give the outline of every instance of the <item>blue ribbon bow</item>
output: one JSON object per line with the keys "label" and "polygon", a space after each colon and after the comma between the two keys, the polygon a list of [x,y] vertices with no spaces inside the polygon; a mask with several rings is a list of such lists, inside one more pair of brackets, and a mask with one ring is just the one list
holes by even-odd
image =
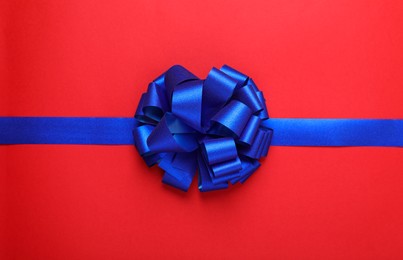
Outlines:
{"label": "blue ribbon bow", "polygon": [[191,183],[197,167],[199,174],[199,191],[208,191],[227,188],[229,183],[245,182],[261,164],[257,161],[262,157],[267,155],[272,136],[272,130],[262,124],[265,120],[269,118],[263,94],[257,87],[251,78],[226,65],[219,69],[214,68],[210,71],[205,80],[201,80],[182,66],[176,65],[149,84],[147,92],[142,95],[135,115],[135,127],[133,131],[135,145],[149,167],[156,164],[165,171],[163,182],[181,190],[187,191]]}
{"label": "blue ribbon bow", "polygon": [[269,118],[263,94],[249,77],[225,65],[220,69],[213,68],[205,80],[201,80],[184,68],[178,65],[172,67],[149,85],[147,92],[142,95],[134,118],[76,117],[0,117],[0,145],[32,144],[129,145],[134,144],[148,166],[157,164],[165,171],[163,182],[185,191],[188,190],[197,168],[199,173],[199,190],[208,191],[227,188],[229,183],[245,182],[260,165],[258,161],[262,156],[266,156],[270,145],[280,146],[358,146],[403,147],[403,119],[343,119]]}

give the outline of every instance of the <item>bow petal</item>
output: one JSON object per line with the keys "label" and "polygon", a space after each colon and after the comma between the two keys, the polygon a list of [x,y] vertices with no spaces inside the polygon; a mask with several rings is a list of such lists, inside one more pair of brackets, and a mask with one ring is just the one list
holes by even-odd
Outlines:
{"label": "bow petal", "polygon": [[170,154],[164,157],[159,164],[159,167],[165,171],[162,181],[163,183],[168,184],[174,187],[182,190],[187,191],[194,177],[197,165],[197,158],[195,153],[177,153],[173,154]]}
{"label": "bow petal", "polygon": [[198,168],[199,191],[209,191],[227,188],[229,183],[234,184],[238,182],[243,183],[260,167],[259,159],[268,153],[272,135],[272,130],[263,126],[262,122],[268,119],[268,115],[263,94],[250,77],[224,64],[220,69],[213,68],[205,80],[201,80],[185,68],[179,65],[175,65],[151,82],[146,93],[142,95],[135,114],[136,124],[133,134],[136,147],[148,166],[156,164],[165,171],[162,182],[187,192]]}
{"label": "bow petal", "polygon": [[188,81],[181,84],[176,87],[173,93],[172,104],[172,113],[178,117],[178,118],[182,119],[184,123],[201,132],[203,131],[201,125],[202,101],[203,81],[199,80],[194,80],[192,81]]}
{"label": "bow petal", "polygon": [[202,122],[204,127],[208,128],[210,125],[210,120],[230,99],[238,83],[237,81],[223,72],[215,68],[213,68],[209,73],[204,83],[203,90],[203,101]]}
{"label": "bow petal", "polygon": [[179,65],[173,65],[165,74],[164,79],[164,83],[166,90],[166,97],[169,104],[171,104],[171,102],[172,94],[176,86],[184,82],[198,79],[196,76],[189,71],[183,67]]}
{"label": "bow petal", "polygon": [[143,114],[147,117],[153,120],[158,121],[161,119],[164,114],[168,109],[168,106],[166,102],[165,95],[165,90],[158,86],[156,83],[152,82],[153,83],[150,83],[147,91],[144,95],[144,98],[142,106]]}
{"label": "bow petal", "polygon": [[224,135],[229,132],[236,138],[240,136],[251,115],[252,115],[252,110],[246,105],[236,100],[232,100],[232,101],[217,113],[211,120],[219,125],[212,127],[209,132],[213,134]]}
{"label": "bow petal", "polygon": [[190,152],[194,150],[198,147],[197,141],[195,137],[192,133],[192,129],[184,124],[171,113],[166,113],[159,123],[153,130],[148,137],[147,142],[149,148],[151,152],[155,153],[164,152]]}

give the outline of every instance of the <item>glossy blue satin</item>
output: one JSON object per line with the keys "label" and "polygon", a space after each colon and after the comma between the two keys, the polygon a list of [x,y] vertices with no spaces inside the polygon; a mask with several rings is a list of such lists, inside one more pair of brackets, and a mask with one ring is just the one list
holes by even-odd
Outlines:
{"label": "glossy blue satin", "polygon": [[[399,147],[403,147],[403,119],[323,119],[293,118],[272,118],[263,122],[262,126],[273,129],[273,134],[271,144],[273,146],[327,146],[331,147],[344,146]],[[93,117],[0,117],[0,144],[67,144],[90,145],[134,145],[134,139],[131,132],[135,125],[135,120],[131,118],[123,118],[115,117],[111,118]],[[143,131],[138,131],[148,137],[154,127],[147,125],[142,125]],[[136,143],[140,153],[148,153],[145,144]],[[141,136],[138,140],[144,140]]]}
{"label": "glossy blue satin", "polygon": [[117,145],[124,145],[133,144],[133,140],[132,131],[136,124],[134,118],[109,118],[87,117],[0,117],[0,144],[97,144],[102,145],[106,144]]}
{"label": "glossy blue satin", "polygon": [[285,118],[277,118],[264,121],[262,125],[274,130],[272,142],[272,145],[283,146],[368,146],[403,147],[403,119],[309,119],[303,118],[299,119]]}
{"label": "glossy blue satin", "polygon": [[[234,150],[235,145],[230,137],[209,139],[202,142],[204,152],[188,153],[184,152],[152,153],[147,144],[147,138],[156,126],[150,125],[143,125],[135,127],[139,122],[132,118],[57,117],[0,117],[0,144],[67,144],[132,145],[137,138],[136,146],[140,154],[145,157],[146,164],[151,166],[157,163],[166,172],[162,182],[186,191],[190,185],[197,167],[199,171],[199,189],[204,192],[228,187],[228,181],[233,184],[239,181],[243,183],[260,165],[258,161],[250,158],[258,158],[267,152],[260,149],[265,134],[259,130],[253,146],[240,148],[250,157],[242,156],[238,161],[237,154],[242,152]],[[271,146],[358,146],[403,147],[403,120],[397,119],[306,119],[276,118],[263,121],[262,126],[272,129],[272,135]],[[185,130],[177,125],[175,130]],[[211,163],[211,168],[205,162]],[[202,153],[206,153],[203,160]],[[134,127],[133,136],[131,133]]]}
{"label": "glossy blue satin", "polygon": [[268,114],[263,93],[259,91],[252,79],[240,72],[226,65],[218,69],[213,67],[205,79],[200,79],[192,73],[180,65],[175,65],[151,82],[146,92],[141,97],[135,116],[136,126],[133,131],[134,141],[139,152],[149,166],[156,164],[165,171],[163,182],[182,190],[188,190],[194,175],[194,164],[199,170],[199,190],[207,191],[226,188],[229,183],[244,182],[260,165],[257,161],[268,152],[273,131],[262,125],[263,121],[268,119]]}
{"label": "glossy blue satin", "polygon": [[148,166],[158,165],[164,171],[163,182],[181,190],[187,191],[198,168],[200,192],[227,188],[229,184],[244,183],[260,166],[259,159],[267,155],[270,145],[291,146],[384,146],[403,147],[403,120],[361,119],[269,119],[264,97],[251,78],[225,64],[221,69],[213,68],[203,81],[182,66],[175,65],[150,83],[146,92],[141,97],[134,118],[26,117],[0,117],[0,144],[89,144],[124,145],[134,144]]}

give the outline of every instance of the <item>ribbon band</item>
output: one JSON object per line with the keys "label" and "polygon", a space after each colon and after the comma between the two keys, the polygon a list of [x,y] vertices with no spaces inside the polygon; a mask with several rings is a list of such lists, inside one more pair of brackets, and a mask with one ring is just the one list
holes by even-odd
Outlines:
{"label": "ribbon band", "polygon": [[[281,118],[272,118],[263,121],[262,126],[273,130],[271,145],[276,146],[366,146],[389,147],[403,147],[403,119],[303,119]],[[135,126],[135,119],[119,117],[112,118],[100,117],[0,117],[0,144],[70,144],[93,145],[134,145],[132,131]]]}
{"label": "ribbon band", "polygon": [[271,145],[280,146],[367,146],[390,147],[403,147],[403,120],[399,119],[299,119],[277,118],[267,120],[262,123],[263,126],[273,129],[274,131]]}
{"label": "ribbon band", "polygon": [[0,144],[57,144],[110,145],[133,145],[133,140],[132,131],[134,127],[135,123],[133,118],[112,118],[90,117],[0,117]]}

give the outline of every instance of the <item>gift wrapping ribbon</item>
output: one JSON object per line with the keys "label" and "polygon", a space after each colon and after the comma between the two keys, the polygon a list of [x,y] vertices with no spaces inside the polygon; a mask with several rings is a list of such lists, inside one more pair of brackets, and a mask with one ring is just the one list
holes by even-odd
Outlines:
{"label": "gift wrapping ribbon", "polygon": [[[271,146],[331,146],[335,147],[352,146],[395,147],[403,147],[403,120],[397,119],[319,119],[285,118],[271,118],[262,124],[273,130]],[[136,123],[134,118],[116,117],[111,118],[101,117],[0,117],[0,144],[68,144],[91,145],[134,145],[132,132]]]}
{"label": "gift wrapping ribbon", "polygon": [[220,69],[213,68],[205,80],[201,80],[183,67],[176,65],[149,84],[147,92],[142,95],[134,118],[112,117],[0,117],[0,144],[70,144],[93,145],[135,145],[148,166],[156,164],[165,171],[163,182],[185,191],[189,188],[197,168],[199,175],[199,190],[206,191],[228,188],[228,183],[245,182],[260,165],[258,159],[267,155],[270,145],[279,146],[360,146],[403,147],[403,119],[319,119],[297,118],[269,118],[263,95],[251,78],[232,68],[225,65]]}

